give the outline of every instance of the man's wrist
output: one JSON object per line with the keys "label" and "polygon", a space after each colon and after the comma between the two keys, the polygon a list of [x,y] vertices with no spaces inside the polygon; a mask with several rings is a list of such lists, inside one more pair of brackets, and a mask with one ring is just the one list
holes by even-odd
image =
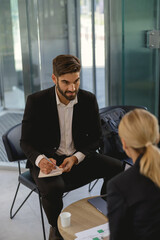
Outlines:
{"label": "man's wrist", "polygon": [[73,155],[72,158],[74,160],[74,164],[77,164],[78,162],[78,158],[77,157]]}
{"label": "man's wrist", "polygon": [[44,157],[44,155],[42,154],[38,156],[35,162],[36,166],[39,167],[40,160],[41,161]]}
{"label": "man's wrist", "polygon": [[84,160],[85,156],[82,152],[77,152],[72,155],[75,156],[77,158],[78,162],[75,164],[78,164],[82,161]]}

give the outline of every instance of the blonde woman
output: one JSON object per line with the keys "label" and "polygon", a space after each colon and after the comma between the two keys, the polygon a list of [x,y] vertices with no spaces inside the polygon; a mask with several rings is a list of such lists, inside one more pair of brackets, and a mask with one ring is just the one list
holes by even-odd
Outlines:
{"label": "blonde woman", "polygon": [[122,173],[119,174],[108,182],[107,189],[108,194],[107,198],[108,208],[108,215],[110,230],[110,240],[159,240],[160,238],[160,152],[157,146],[156,146],[159,141],[159,127],[157,119],[154,115],[145,110],[140,109],[136,109],[126,114],[122,119],[119,125],[119,135],[125,152],[133,161],[134,165],[130,168]]}

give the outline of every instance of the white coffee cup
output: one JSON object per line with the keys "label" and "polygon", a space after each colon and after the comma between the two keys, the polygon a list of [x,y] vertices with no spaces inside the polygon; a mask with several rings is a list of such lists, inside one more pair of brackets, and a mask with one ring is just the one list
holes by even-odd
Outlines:
{"label": "white coffee cup", "polygon": [[62,212],[60,215],[61,223],[62,227],[65,227],[63,228],[68,227],[69,227],[71,223],[71,213],[69,212]]}

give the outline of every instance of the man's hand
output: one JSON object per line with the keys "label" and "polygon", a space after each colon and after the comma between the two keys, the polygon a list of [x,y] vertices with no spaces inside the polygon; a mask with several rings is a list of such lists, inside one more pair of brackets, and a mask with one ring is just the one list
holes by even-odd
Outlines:
{"label": "man's hand", "polygon": [[63,172],[69,172],[74,164],[78,163],[78,160],[76,156],[73,156],[65,158],[63,162],[63,163],[58,167],[63,168]]}
{"label": "man's hand", "polygon": [[54,169],[56,169],[54,165],[56,165],[56,160],[52,158],[49,158],[53,164],[49,162],[46,158],[42,158],[40,162],[39,163],[39,167],[44,174],[48,174]]}

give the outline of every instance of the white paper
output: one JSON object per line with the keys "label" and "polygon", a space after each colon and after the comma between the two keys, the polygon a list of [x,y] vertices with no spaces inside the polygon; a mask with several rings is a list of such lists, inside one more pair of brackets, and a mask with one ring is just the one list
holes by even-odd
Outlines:
{"label": "white paper", "polygon": [[45,174],[40,170],[38,178],[50,177],[55,176],[61,175],[63,170],[62,169],[62,168],[57,167],[57,168],[52,170],[49,174]]}
{"label": "white paper", "polygon": [[87,230],[79,232],[75,234],[77,238],[74,239],[76,240],[94,240],[92,239],[96,238],[101,240],[106,238],[104,237],[108,237],[110,233],[109,230],[109,223],[105,223],[107,224],[100,225],[93,228],[91,228]]}

